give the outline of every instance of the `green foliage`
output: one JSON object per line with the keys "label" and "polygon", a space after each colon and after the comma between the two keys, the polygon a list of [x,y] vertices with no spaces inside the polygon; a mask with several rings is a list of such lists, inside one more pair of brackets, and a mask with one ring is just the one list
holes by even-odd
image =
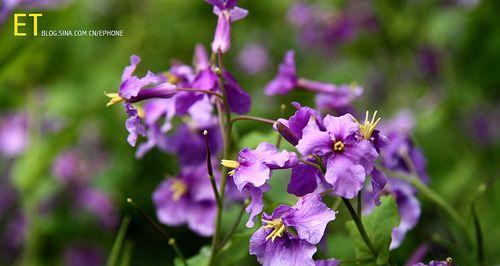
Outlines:
{"label": "green foliage", "polygon": [[[389,257],[389,248],[391,241],[391,235],[393,228],[399,225],[400,219],[395,200],[393,197],[386,196],[381,198],[382,204],[374,209],[372,213],[362,218],[363,224],[367,232],[369,238],[372,242],[378,254],[378,255],[374,263],[377,265],[383,265],[387,264]],[[346,222],[346,225],[355,247],[356,257],[359,259],[365,259],[373,256],[359,233],[358,229],[353,221]]]}

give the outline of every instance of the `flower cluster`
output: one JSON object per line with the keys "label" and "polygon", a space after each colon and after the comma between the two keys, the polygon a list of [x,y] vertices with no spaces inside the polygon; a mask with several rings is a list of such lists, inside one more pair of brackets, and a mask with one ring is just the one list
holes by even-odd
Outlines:
{"label": "flower cluster", "polygon": [[[142,78],[133,75],[140,58],[132,55],[130,65],[124,69],[118,93],[108,93],[109,106],[122,101],[128,116],[126,127],[129,133],[128,142],[134,147],[140,137],[146,137],[137,147],[136,156],[141,157],[154,147],[177,156],[180,170],[177,174],[163,181],[152,194],[158,221],[171,226],[187,225],[192,231],[202,236],[214,236],[210,264],[214,263],[218,252],[222,250],[233,232],[224,240],[220,241],[220,224],[226,203],[237,204],[246,199],[242,207],[249,215],[246,226],[251,229],[256,223],[261,225],[250,238],[249,251],[263,265],[339,265],[337,259],[315,260],[316,246],[324,237],[327,224],[335,219],[337,211],[330,208],[322,201],[322,197],[333,197],[343,200],[351,210],[350,199],[365,195],[365,214],[381,204],[380,193],[392,195],[396,200],[402,223],[392,231],[392,249],[400,245],[405,233],[414,226],[420,212],[414,189],[406,182],[387,177],[382,170],[415,174],[426,180],[425,163],[421,152],[415,148],[406,132],[394,131],[403,126],[386,123],[382,128],[376,111],[371,116],[368,111],[361,120],[351,103],[361,96],[363,89],[357,85],[337,85],[305,79],[297,74],[294,51],[288,51],[275,77],[263,88],[267,95],[286,95],[299,88],[316,94],[316,109],[295,102],[291,104],[296,110],[292,116],[275,120],[243,115],[250,111],[251,100],[249,94],[243,90],[234,77],[223,65],[223,54],[230,49],[231,23],[248,15],[248,11],[238,7],[233,0],[206,0],[211,4],[218,19],[210,58],[201,44],[196,46],[193,66],[175,62],[168,71],[157,74],[149,72]],[[268,123],[281,136],[276,146],[266,141],[251,147],[245,147],[237,152],[232,149],[235,145],[232,132],[235,122],[242,119]],[[274,171],[290,170],[290,180],[287,187],[288,193],[297,197],[295,206],[281,204],[270,214],[266,213],[265,195],[270,189]],[[281,138],[288,142],[295,151],[280,149]],[[352,209],[351,216],[360,223],[361,219]],[[357,222],[359,232],[364,230]],[[370,248],[370,240],[365,239]],[[212,164],[219,161],[220,165]]]}

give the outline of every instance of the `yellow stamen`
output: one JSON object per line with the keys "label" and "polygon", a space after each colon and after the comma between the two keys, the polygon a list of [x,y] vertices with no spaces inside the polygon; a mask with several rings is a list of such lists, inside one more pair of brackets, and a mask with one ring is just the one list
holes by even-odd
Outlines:
{"label": "yellow stamen", "polygon": [[164,74],[167,78],[167,82],[174,85],[178,83],[179,82],[179,78],[175,75],[167,71],[168,72],[164,72]]}
{"label": "yellow stamen", "polygon": [[144,109],[140,106],[133,106],[136,108],[138,117],[142,119],[144,118]]}
{"label": "yellow stamen", "polygon": [[345,146],[344,145],[342,141],[337,141],[334,143],[333,150],[336,152],[341,152],[343,151]]}
{"label": "yellow stamen", "polygon": [[123,101],[124,99],[121,97],[120,97],[118,93],[105,93],[105,96],[111,99],[109,101],[106,105],[108,107],[112,105]]}
{"label": "yellow stamen", "polygon": [[263,227],[266,229],[273,229],[273,231],[267,236],[266,237],[266,241],[270,239],[274,242],[274,241],[277,237],[281,237],[286,229],[286,227],[283,223],[282,219],[280,218],[278,218],[270,221],[268,220],[262,220],[262,221],[267,224]]}
{"label": "yellow stamen", "polygon": [[376,118],[377,112],[377,111],[374,112],[371,120],[369,122],[369,111],[366,111],[365,119],[364,124],[362,124],[357,121],[356,121],[359,125],[360,131],[364,138],[366,139],[370,139],[378,123],[380,122],[381,118]]}
{"label": "yellow stamen", "polygon": [[175,201],[179,201],[179,200],[187,191],[187,186],[183,181],[179,180],[174,180],[170,187],[171,192],[173,193],[172,198]]}
{"label": "yellow stamen", "polygon": [[222,161],[221,159],[221,164],[224,166],[228,168],[232,168],[234,170],[232,170],[227,173],[231,176],[233,176],[235,173],[236,167],[237,169],[240,165],[239,162],[232,160],[227,160],[223,159]]}

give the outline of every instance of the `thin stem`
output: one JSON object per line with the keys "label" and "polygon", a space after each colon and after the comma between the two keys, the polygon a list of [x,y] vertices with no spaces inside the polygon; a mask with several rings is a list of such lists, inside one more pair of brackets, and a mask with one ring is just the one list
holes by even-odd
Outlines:
{"label": "thin stem", "polygon": [[377,252],[368,236],[360,218],[359,217],[348,199],[342,197],[342,199],[353,219],[362,238],[369,249],[376,259],[377,255]]}
{"label": "thin stem", "polygon": [[118,260],[119,255],[123,245],[128,227],[131,219],[129,216],[125,216],[122,221],[118,232],[114,241],[112,249],[106,265],[109,266],[115,266]]}
{"label": "thin stem", "polygon": [[275,123],[277,121],[273,120],[259,117],[251,116],[236,116],[238,117],[234,117],[231,121],[231,123],[233,123],[237,121],[245,120],[249,120],[261,122],[271,124],[271,125]]}
{"label": "thin stem", "polygon": [[215,96],[221,99],[223,99],[223,96],[219,93],[211,91],[198,89],[190,88],[177,88],[177,91],[195,92],[198,92],[206,94]]}
{"label": "thin stem", "polygon": [[316,163],[308,161],[303,159],[299,159],[299,163],[300,162],[307,165],[314,167],[321,171],[322,171],[322,167]]}
{"label": "thin stem", "polygon": [[484,251],[483,240],[483,236],[481,227],[477,213],[474,203],[471,203],[471,208],[473,219],[475,231],[476,243],[477,253],[478,265],[486,265],[486,261]]}
{"label": "thin stem", "polygon": [[[230,149],[232,124],[231,121],[231,113],[228,100],[226,91],[224,85],[224,77],[223,73],[224,69],[222,59],[222,53],[219,51],[217,55],[218,63],[218,69],[215,71],[218,76],[220,89],[222,93],[223,105],[225,113],[225,122],[224,127],[221,126],[224,133],[223,136],[223,157],[228,158]],[[218,250],[218,246],[221,228],[222,218],[222,213],[223,211],[222,206],[217,208],[217,212],[215,224],[215,230],[214,235],[212,239],[212,250],[209,261],[209,266],[215,265],[215,261],[217,256]],[[225,192],[225,186],[226,186],[228,170],[227,167],[222,167],[221,174],[221,182],[219,194],[222,203],[224,202]],[[220,105],[218,108],[219,114],[219,119],[221,123],[223,119],[221,109]]]}
{"label": "thin stem", "polygon": [[239,213],[235,222],[232,226],[228,233],[227,233],[225,237],[221,242],[219,246],[219,250],[222,250],[229,240],[233,235],[238,227],[240,223],[246,208],[249,204],[250,203],[249,200],[245,200],[245,201]]}
{"label": "thin stem", "polygon": [[[281,145],[282,139],[283,138],[281,134],[278,134],[278,136],[276,142],[276,146],[279,150]],[[280,107],[280,118],[284,116],[285,108],[286,110],[286,105],[284,104],[283,103]]]}
{"label": "thin stem", "polygon": [[166,239],[168,244],[173,248],[177,255],[185,266],[188,266],[187,261],[178,247],[174,238],[170,237],[162,228],[139,207],[135,204],[135,203],[131,198],[127,198],[127,203],[131,204],[140,214],[146,221],[149,224],[165,239]]}
{"label": "thin stem", "polygon": [[358,193],[357,198],[357,214],[360,219],[362,219],[362,193]]}
{"label": "thin stem", "polygon": [[218,208],[222,208],[222,201],[219,194],[212,167],[211,154],[211,153],[208,140],[208,131],[204,130],[203,134],[204,134],[206,150],[206,155],[207,171],[209,179],[211,183],[214,194],[215,200],[216,198],[217,206]]}

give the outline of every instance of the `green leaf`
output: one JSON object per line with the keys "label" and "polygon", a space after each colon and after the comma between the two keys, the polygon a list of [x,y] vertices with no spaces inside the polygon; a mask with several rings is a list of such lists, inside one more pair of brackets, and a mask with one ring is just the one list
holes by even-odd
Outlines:
{"label": "green leaf", "polygon": [[225,247],[220,252],[217,259],[219,265],[237,265],[239,261],[250,255],[249,254],[249,244],[250,238],[253,232],[253,229],[251,232],[247,232],[233,235],[231,239]]}
{"label": "green leaf", "polygon": [[115,238],[111,252],[109,258],[108,256],[107,266],[112,266],[116,265],[124,242],[126,233],[131,219],[129,216],[125,216],[123,219],[118,232]]}
{"label": "green leaf", "polygon": [[[383,265],[387,263],[389,258],[389,248],[391,241],[391,235],[393,228],[399,225],[400,219],[396,203],[393,197],[386,196],[381,198],[382,204],[374,209],[372,213],[362,218],[362,221],[369,237],[378,253],[376,260],[376,265]],[[363,240],[354,222],[349,220],[346,225],[354,245],[357,258],[365,258],[373,256]]]}
{"label": "green leaf", "polygon": [[[208,265],[209,260],[211,252],[211,247],[209,246],[203,246],[198,254],[188,259],[187,260],[187,264],[190,266],[204,266]],[[174,261],[174,265],[177,266],[184,266],[184,265],[180,259],[176,258]]]}

